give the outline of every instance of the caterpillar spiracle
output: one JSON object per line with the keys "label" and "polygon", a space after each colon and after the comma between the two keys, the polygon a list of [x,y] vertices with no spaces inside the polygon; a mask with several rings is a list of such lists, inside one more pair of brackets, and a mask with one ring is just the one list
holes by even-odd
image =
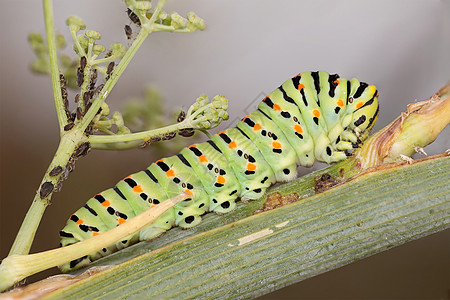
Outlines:
{"label": "caterpillar spiracle", "polygon": [[82,267],[99,258],[139,241],[153,239],[175,226],[189,228],[201,223],[201,215],[207,212],[226,213],[234,209],[236,199],[251,200],[260,198],[268,187],[276,182],[289,181],[295,177],[298,165],[309,167],[316,160],[331,163],[345,159],[349,150],[353,149],[366,138],[378,115],[379,110],[377,88],[355,79],[348,80],[322,71],[302,73],[286,81],[261,101],[255,111],[246,116],[233,128],[220,132],[207,141],[184,148],[179,154],[158,160],[144,170],[126,177],[115,186],[96,195],[70,217],[60,234],[62,246],[70,245],[113,228],[145,210],[188,189],[192,194],[192,199],[178,204],[164,213],[156,221],[125,241],[121,241],[102,250],[69,262],[60,268],[65,271]]}

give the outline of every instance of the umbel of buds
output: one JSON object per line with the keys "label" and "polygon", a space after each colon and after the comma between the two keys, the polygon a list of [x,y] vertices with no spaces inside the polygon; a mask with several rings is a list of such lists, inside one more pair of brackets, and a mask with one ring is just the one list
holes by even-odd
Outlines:
{"label": "umbel of buds", "polygon": [[228,100],[222,95],[216,95],[210,103],[206,95],[201,95],[191,107],[188,111],[186,119],[184,122],[188,121],[191,125],[192,128],[201,130],[210,129],[215,127],[219,125],[223,120],[227,120],[229,116],[226,111],[228,107]]}

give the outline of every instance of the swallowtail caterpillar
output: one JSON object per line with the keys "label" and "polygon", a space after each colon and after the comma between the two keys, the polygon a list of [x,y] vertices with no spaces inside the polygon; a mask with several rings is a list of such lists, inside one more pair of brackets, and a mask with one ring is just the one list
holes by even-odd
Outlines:
{"label": "swallowtail caterpillar", "polygon": [[234,210],[236,199],[251,200],[260,198],[268,187],[276,182],[289,181],[295,177],[298,165],[309,167],[316,160],[331,163],[345,159],[349,150],[353,149],[367,137],[378,116],[378,92],[376,88],[356,79],[348,80],[321,71],[302,73],[288,80],[264,98],[255,111],[244,118],[234,127],[214,135],[210,140],[184,148],[178,155],[160,159],[144,170],[126,177],[115,186],[96,195],[70,217],[60,234],[62,246],[69,245],[99,234],[119,225],[148,208],[188,190],[193,195],[191,200],[182,202],[167,211],[154,222],[125,241],[121,241],[102,250],[72,261],[60,267],[64,271],[79,268],[88,264],[92,261],[139,241],[153,239],[175,226],[189,228],[201,223],[201,214],[211,211],[221,214]]}

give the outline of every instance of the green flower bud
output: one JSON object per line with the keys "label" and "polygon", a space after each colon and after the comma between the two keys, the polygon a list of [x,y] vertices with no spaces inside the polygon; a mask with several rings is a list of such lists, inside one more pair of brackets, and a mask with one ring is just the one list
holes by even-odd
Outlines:
{"label": "green flower bud", "polygon": [[69,27],[71,31],[73,31],[78,32],[79,30],[83,30],[87,27],[86,26],[82,19],[76,16],[70,16],[66,21],[66,23]]}
{"label": "green flower bud", "polygon": [[112,114],[112,118],[117,126],[120,127],[120,126],[124,126],[124,123],[123,118],[120,112],[115,112]]}
{"label": "green flower bud", "polygon": [[196,15],[195,13],[191,12],[187,14],[187,17],[190,23],[197,29],[204,30],[206,26],[205,21]]}
{"label": "green flower bud", "polygon": [[[101,115],[104,116],[108,116],[110,114],[110,110],[108,105],[104,102],[103,102],[101,106]],[[123,123],[123,120],[122,121]]]}
{"label": "green flower bud", "polygon": [[151,9],[151,2],[149,1],[136,1],[134,7],[137,10],[147,11]]}
{"label": "green flower bud", "polygon": [[125,46],[119,43],[112,43],[110,47],[111,51],[111,55],[109,56],[113,56],[119,58],[120,58],[124,56],[127,50]]}
{"label": "green flower bud", "polygon": [[97,55],[101,54],[101,53],[105,52],[106,48],[102,45],[95,44],[93,47],[93,53]]}
{"label": "green flower bud", "polygon": [[172,25],[175,29],[179,29],[184,28],[188,25],[188,20],[179,15],[179,14],[175,12],[171,14],[171,27]]}
{"label": "green flower bud", "polygon": [[168,18],[168,15],[165,11],[161,10],[158,16],[160,18],[158,19],[164,20]]}
{"label": "green flower bud", "polygon": [[32,45],[35,44],[43,44],[44,42],[42,35],[39,33],[38,33],[33,32],[28,35],[28,40]]}
{"label": "green flower bud", "polygon": [[78,35],[77,38],[79,43],[83,48],[87,49],[89,42],[89,40],[83,35]]}
{"label": "green flower bud", "polygon": [[37,59],[31,65],[31,71],[39,74],[50,74],[50,70],[48,62],[42,59]]}
{"label": "green flower bud", "polygon": [[96,40],[100,40],[101,38],[101,34],[99,32],[91,30],[87,30],[86,29],[85,34],[88,38]]}

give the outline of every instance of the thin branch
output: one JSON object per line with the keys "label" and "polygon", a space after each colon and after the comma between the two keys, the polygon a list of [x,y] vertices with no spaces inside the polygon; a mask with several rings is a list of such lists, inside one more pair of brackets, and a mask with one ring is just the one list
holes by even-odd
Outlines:
{"label": "thin branch", "polygon": [[61,133],[65,132],[63,130],[64,125],[67,124],[67,118],[61,93],[61,88],[59,78],[59,74],[60,74],[57,61],[57,56],[54,26],[53,9],[51,0],[43,0],[44,11],[46,32],[48,48],[51,74],[52,85],[56,109],[60,131]]}

